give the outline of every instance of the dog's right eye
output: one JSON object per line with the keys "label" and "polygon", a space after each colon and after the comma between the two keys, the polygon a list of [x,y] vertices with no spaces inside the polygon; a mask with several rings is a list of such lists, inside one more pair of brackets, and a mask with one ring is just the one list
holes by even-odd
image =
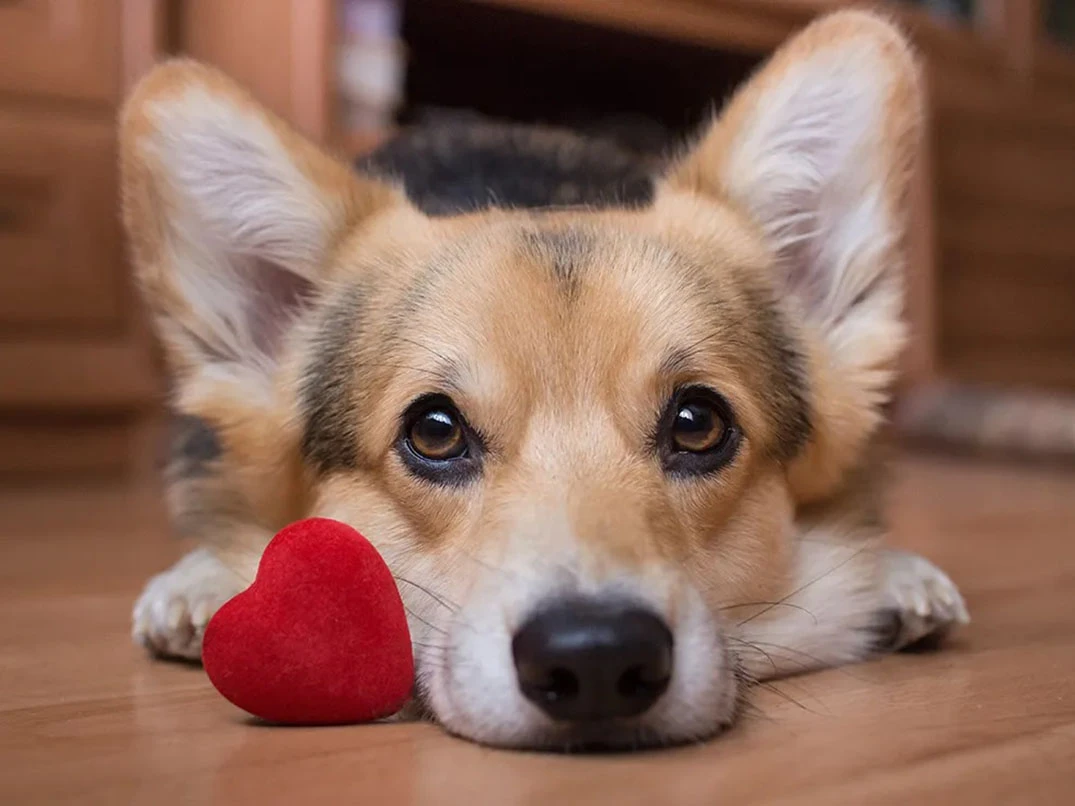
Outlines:
{"label": "dog's right eye", "polygon": [[458,458],[466,453],[466,441],[462,426],[454,409],[442,406],[436,406],[421,412],[409,426],[407,436],[411,448],[424,458],[436,461],[442,461]]}

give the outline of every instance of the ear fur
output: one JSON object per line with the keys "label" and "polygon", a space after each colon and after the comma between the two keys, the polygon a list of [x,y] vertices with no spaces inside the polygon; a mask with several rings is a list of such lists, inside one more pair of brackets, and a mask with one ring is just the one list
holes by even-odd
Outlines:
{"label": "ear fur", "polygon": [[273,371],[284,332],[323,277],[336,244],[348,231],[379,211],[403,201],[400,190],[356,175],[349,166],[326,155],[260,106],[248,94],[218,71],[186,59],[158,65],[136,88],[121,114],[120,137],[123,210],[137,271],[172,366],[180,381],[209,372],[217,378],[238,376],[264,384]]}
{"label": "ear fur", "polygon": [[839,12],[816,21],[782,47],[765,67],[735,95],[723,113],[688,154],[675,165],[666,180],[667,191],[701,194],[727,202],[747,216],[758,228],[775,258],[776,282],[802,318],[811,372],[814,437],[804,454],[790,469],[791,481],[802,499],[816,498],[828,492],[856,460],[878,424],[904,338],[902,318],[902,258],[907,190],[920,135],[922,107],[919,73],[906,39],[888,22],[867,12]]}

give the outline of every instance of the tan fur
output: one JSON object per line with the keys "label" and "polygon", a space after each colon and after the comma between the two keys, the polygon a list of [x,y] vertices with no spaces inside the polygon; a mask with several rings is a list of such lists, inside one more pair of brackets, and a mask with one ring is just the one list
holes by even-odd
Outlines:
{"label": "tan fur", "polygon": [[[883,292],[898,288],[900,216],[920,118],[917,71],[903,39],[884,22],[863,13],[840,13],[813,25],[779,52],[660,184],[654,204],[638,210],[492,211],[441,219],[425,218],[393,187],[365,178],[311,146],[216,71],[184,60],[160,67],[139,86],[124,110],[121,128],[124,212],[138,272],[177,380],[176,408],[210,423],[222,449],[207,477],[177,482],[175,507],[207,508],[192,530],[247,579],[271,533],[293,519],[317,513],[351,522],[373,540],[399,578],[418,642],[453,635],[456,668],[470,669],[516,628],[540,599],[566,592],[624,590],[651,603],[701,654],[685,660],[684,683],[638,730],[672,740],[706,735],[732,719],[739,690],[732,668],[757,677],[865,657],[874,620],[885,602],[883,562],[874,550],[880,527],[850,482],[865,464],[902,331],[896,314],[877,316],[877,331],[842,330],[844,312],[818,314],[808,297],[789,293],[778,266],[779,252],[736,177],[735,158],[779,87],[818,60],[866,52],[864,88],[879,87],[881,119],[871,122],[856,183],[882,197],[876,225],[890,229],[891,246],[870,259],[884,262]],[[282,248],[270,237],[228,252],[226,231],[214,232],[213,263],[243,273],[252,250],[311,284],[314,296],[293,315],[281,346],[251,356],[242,351],[258,339],[215,331],[197,299],[199,231],[214,229],[213,197],[184,186],[181,150],[205,145],[189,120],[207,119],[209,107],[290,183],[277,212],[291,215],[287,194],[320,200],[315,210],[295,209],[301,248]],[[711,479],[671,482],[647,448],[655,421],[674,389],[687,384],[710,384],[729,400],[745,435],[734,461]],[[434,486],[410,474],[394,448],[401,414],[418,395],[445,391],[490,444],[480,480],[458,487]],[[517,709],[495,677],[469,702],[466,686],[418,652],[420,691],[433,713],[453,731],[494,743],[540,745],[563,738],[559,729]],[[305,389],[332,325],[347,339],[339,381],[351,467],[320,470],[303,456]],[[801,372],[811,431],[789,456],[790,373]],[[574,254],[574,279],[558,277],[553,267],[560,247]],[[662,362],[690,347],[686,365],[667,368]],[[455,617],[418,587],[455,604]],[[814,623],[803,622],[794,607],[816,610]],[[221,308],[218,320],[241,323],[241,317]],[[450,369],[453,388],[444,390],[440,374]],[[352,299],[358,336],[349,332]]]}

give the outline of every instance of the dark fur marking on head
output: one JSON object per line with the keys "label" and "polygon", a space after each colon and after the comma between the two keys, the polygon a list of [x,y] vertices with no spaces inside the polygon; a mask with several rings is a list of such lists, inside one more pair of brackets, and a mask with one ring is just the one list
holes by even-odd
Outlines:
{"label": "dark fur marking on head", "polygon": [[178,414],[173,418],[172,427],[170,458],[167,474],[170,479],[201,477],[210,473],[210,464],[221,457],[222,447],[216,433],[210,425],[200,417],[186,414]]}
{"label": "dark fur marking on head", "polygon": [[744,291],[754,313],[753,325],[766,344],[770,352],[766,364],[769,370],[770,414],[774,428],[774,439],[775,458],[781,461],[791,460],[812,436],[813,428],[809,398],[809,385],[805,358],[800,348],[791,335],[774,301],[766,298],[758,289],[746,288]]}
{"label": "dark fur marking on head", "polygon": [[312,340],[310,353],[314,358],[302,377],[300,389],[300,404],[305,424],[301,448],[303,457],[323,473],[344,469],[355,469],[358,464],[355,413],[353,409],[354,341],[360,326],[362,290],[358,288],[351,288],[337,299],[329,303],[322,313]]}
{"label": "dark fur marking on head", "polygon": [[166,484],[166,499],[173,533],[178,537],[208,539],[224,534],[236,523],[241,523],[248,514],[242,497],[232,485],[223,463],[226,459],[224,447],[215,429],[201,417],[187,414],[177,414],[172,422],[171,455],[164,476]]}
{"label": "dark fur marking on head", "polygon": [[553,230],[537,231],[529,230],[523,233],[523,247],[527,256],[547,266],[567,296],[572,297],[577,293],[580,280],[580,267],[585,263],[592,251],[593,239],[585,233],[573,227]]}
{"label": "dark fur marking on head", "polygon": [[650,161],[611,142],[583,137],[565,130],[519,125],[480,123],[449,123],[433,129],[417,128],[405,131],[359,162],[358,170],[402,182],[409,199],[427,215],[450,215],[466,213],[492,207],[515,208],[542,208],[566,206],[585,206],[594,208],[647,206],[653,200],[655,167]]}
{"label": "dark fur marking on head", "polygon": [[465,245],[459,242],[449,241],[441,246],[435,255],[415,271],[401,299],[389,312],[380,336],[387,341],[395,335],[409,330],[409,325],[418,311],[435,302],[433,297],[442,279],[450,275],[452,269],[472,257]]}

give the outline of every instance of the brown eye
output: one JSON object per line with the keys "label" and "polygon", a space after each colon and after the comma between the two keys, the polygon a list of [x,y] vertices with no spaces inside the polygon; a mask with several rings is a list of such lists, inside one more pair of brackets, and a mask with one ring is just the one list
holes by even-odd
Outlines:
{"label": "brown eye", "polygon": [[692,386],[677,391],[670,400],[660,420],[656,445],[666,472],[673,476],[682,478],[707,475],[718,471],[734,459],[742,439],[742,434],[730,405],[719,393],[706,386]]}
{"label": "brown eye", "polygon": [[692,400],[688,399],[680,403],[672,424],[672,439],[675,450],[696,453],[709,451],[721,444],[725,434],[726,424],[722,416],[709,401],[698,399]]}
{"label": "brown eye", "polygon": [[423,458],[435,461],[444,461],[461,457],[466,453],[466,438],[458,414],[448,407],[432,407],[417,415],[410,424],[407,433],[407,439],[412,449]]}

